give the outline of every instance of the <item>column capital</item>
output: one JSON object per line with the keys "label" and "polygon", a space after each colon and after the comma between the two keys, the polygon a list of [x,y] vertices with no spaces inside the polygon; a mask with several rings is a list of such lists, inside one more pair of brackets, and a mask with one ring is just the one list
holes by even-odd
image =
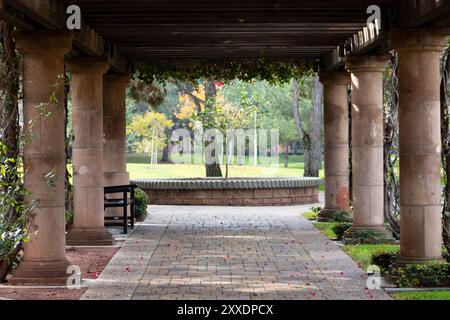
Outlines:
{"label": "column capital", "polygon": [[17,48],[23,55],[32,54],[37,54],[51,53],[66,54],[72,49],[72,35],[66,31],[35,31],[29,32],[17,31],[13,33]]}
{"label": "column capital", "polygon": [[130,74],[128,73],[117,73],[109,72],[104,75],[104,85],[109,84],[125,86],[130,82],[131,78]]}
{"label": "column capital", "polygon": [[407,51],[432,51],[441,52],[444,48],[448,46],[448,35],[450,35],[450,28],[398,28],[390,31],[389,38],[392,48],[398,52]]}
{"label": "column capital", "polygon": [[109,68],[109,63],[107,59],[103,57],[72,57],[67,60],[67,70],[72,74],[102,74],[106,73]]}
{"label": "column capital", "polygon": [[330,84],[345,85],[350,85],[351,81],[351,77],[349,72],[343,71],[328,71],[324,72],[320,72],[319,74],[320,82],[325,86]]}
{"label": "column capital", "polygon": [[354,54],[355,55],[350,55],[346,57],[345,63],[347,68],[349,72],[353,73],[358,72],[382,72],[386,69],[387,65],[390,60],[390,55],[386,54],[379,55],[373,54],[372,55]]}

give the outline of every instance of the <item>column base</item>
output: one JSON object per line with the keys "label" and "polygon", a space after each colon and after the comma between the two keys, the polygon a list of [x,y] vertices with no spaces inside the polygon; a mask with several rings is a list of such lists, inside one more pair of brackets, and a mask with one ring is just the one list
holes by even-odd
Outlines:
{"label": "column base", "polygon": [[13,274],[12,278],[8,280],[8,284],[16,286],[66,286],[69,275],[67,272],[67,268],[72,264],[67,260],[27,260],[25,259],[19,266]]}
{"label": "column base", "polygon": [[429,264],[442,263],[446,263],[446,261],[442,258],[444,257],[436,257],[418,258],[402,257],[400,256],[396,262],[392,265],[392,268],[396,268],[403,267],[410,265],[422,265]]}
{"label": "column base", "polygon": [[347,244],[377,244],[392,243],[396,241],[392,234],[384,226],[380,227],[357,227],[353,226],[345,232],[344,237],[344,242]]}
{"label": "column base", "polygon": [[[344,212],[347,210],[339,209],[331,209],[323,208],[319,213],[316,219],[318,223],[319,222],[331,222],[336,221],[336,214],[339,213]],[[352,220],[351,216],[347,219],[342,219],[343,222],[351,222]]]}
{"label": "column base", "polygon": [[105,228],[92,229],[82,228],[72,228],[68,233],[66,239],[66,245],[69,246],[112,246],[115,242],[111,233]]}

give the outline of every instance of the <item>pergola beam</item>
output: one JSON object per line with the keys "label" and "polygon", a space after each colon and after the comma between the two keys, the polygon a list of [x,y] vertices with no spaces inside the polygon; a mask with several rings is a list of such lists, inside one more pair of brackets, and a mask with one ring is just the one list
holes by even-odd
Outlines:
{"label": "pergola beam", "polygon": [[[63,2],[51,0],[0,0],[0,18],[24,31],[30,31],[38,29],[38,25],[47,29],[54,30],[61,30],[65,29],[65,7]],[[84,22],[80,31],[73,32],[73,42],[74,46],[86,54],[100,57],[104,56],[109,58],[111,67],[114,71],[121,72],[127,71],[127,60],[117,50],[113,45],[108,45],[104,39],[93,29]],[[34,24],[28,21],[34,21]],[[105,49],[112,48],[109,50]]]}
{"label": "pergola beam", "polygon": [[425,25],[429,25],[433,27],[442,27],[450,25],[450,1],[446,0],[434,0],[436,1],[425,0],[407,1],[403,0],[400,10],[399,23],[400,27],[417,27]]}
{"label": "pergola beam", "polygon": [[0,0],[0,19],[8,23],[17,27],[22,30],[26,31],[30,31],[34,29],[34,24],[29,21],[27,21],[22,17],[13,9],[6,3],[6,0]]}

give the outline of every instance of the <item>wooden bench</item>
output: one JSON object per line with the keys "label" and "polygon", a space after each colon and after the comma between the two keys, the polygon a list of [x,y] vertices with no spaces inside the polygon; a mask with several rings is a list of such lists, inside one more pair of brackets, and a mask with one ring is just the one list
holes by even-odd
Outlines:
{"label": "wooden bench", "polygon": [[[123,220],[123,233],[126,234],[128,233],[128,225],[129,219],[131,228],[134,228],[135,216],[135,190],[137,187],[137,185],[123,185],[117,186],[104,187],[104,206],[105,210],[108,208],[123,208],[123,217],[105,217],[105,221],[118,220]],[[113,195],[116,194],[121,194],[121,197],[112,198],[108,198],[108,195]],[[128,216],[128,207],[130,207],[130,216]]]}

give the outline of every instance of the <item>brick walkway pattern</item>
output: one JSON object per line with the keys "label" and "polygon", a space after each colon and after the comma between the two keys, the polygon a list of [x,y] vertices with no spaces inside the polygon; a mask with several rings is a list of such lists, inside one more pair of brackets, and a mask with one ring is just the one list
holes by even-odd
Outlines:
{"label": "brick walkway pattern", "polygon": [[178,206],[151,206],[148,219],[135,230],[96,281],[92,283],[82,299],[129,299],[148,300],[171,299],[204,299],[208,300],[223,299],[287,300],[340,299],[389,299],[388,295],[380,290],[366,290],[367,275],[334,243],[321,234],[309,221],[301,217],[301,212],[307,211],[312,205],[306,206],[274,207],[200,207]]}

